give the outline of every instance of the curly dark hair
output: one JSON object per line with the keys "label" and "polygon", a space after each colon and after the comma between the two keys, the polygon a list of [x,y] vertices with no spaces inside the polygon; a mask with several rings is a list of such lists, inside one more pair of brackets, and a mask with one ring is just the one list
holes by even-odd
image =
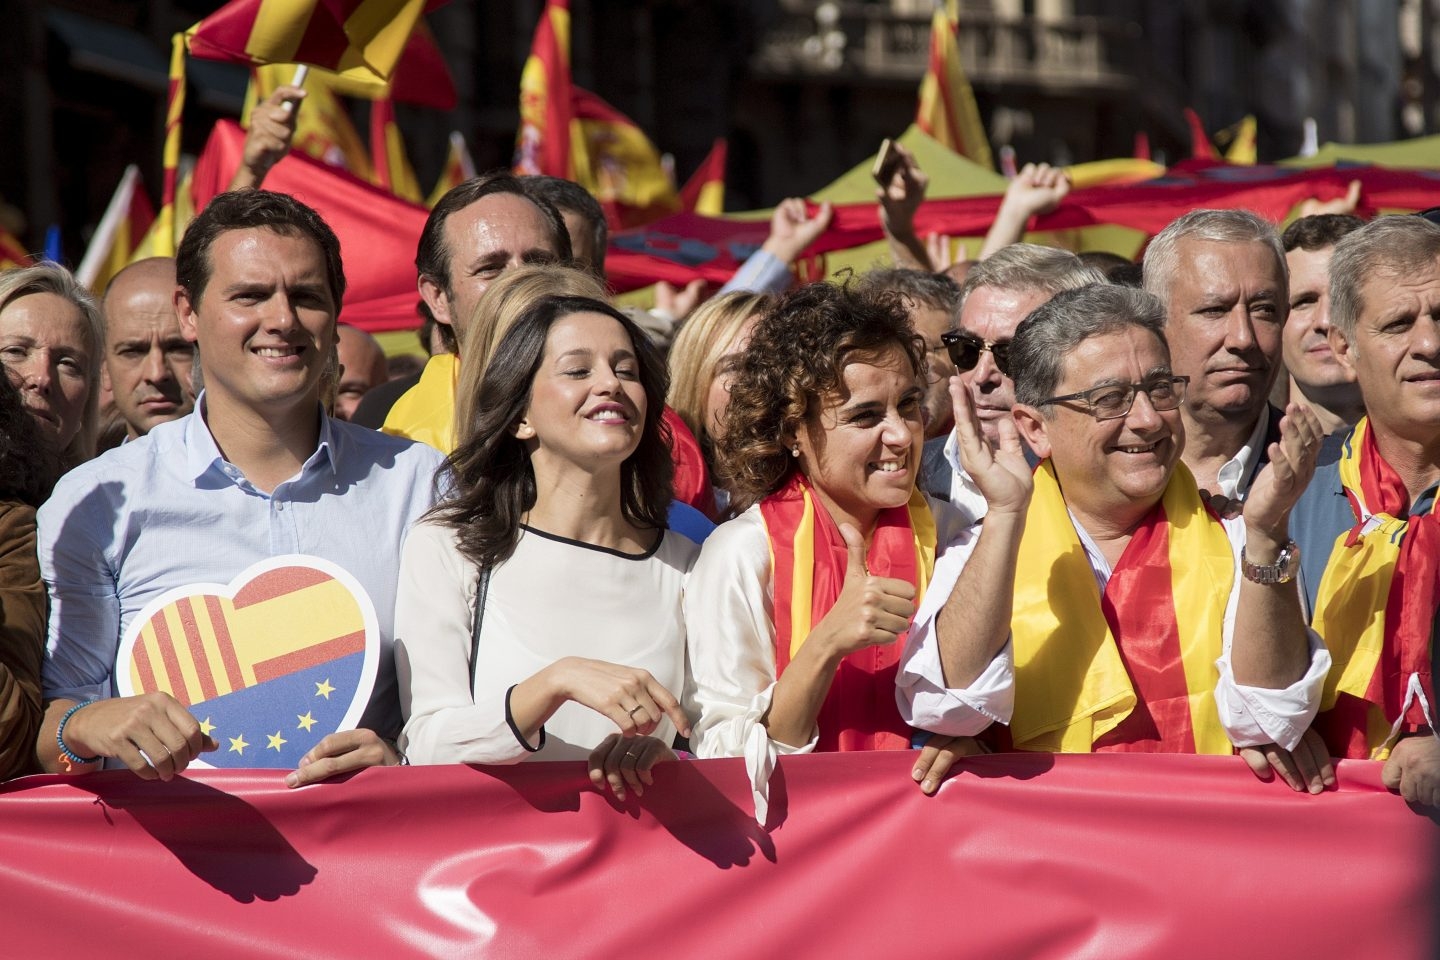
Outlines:
{"label": "curly dark hair", "polygon": [[571,314],[593,312],[612,317],[625,329],[637,357],[640,383],[647,399],[642,437],[635,451],[621,464],[621,508],[628,522],[643,528],[664,529],[673,493],[672,438],[663,418],[667,371],[644,334],[630,319],[610,305],[587,297],[544,296],[521,314],[496,346],[479,387],[467,441],[449,457],[448,468],[453,481],[451,494],[427,515],[456,530],[461,553],[479,566],[496,565],[512,556],[520,535],[521,516],[535,505],[538,489],[526,446],[512,432],[529,407],[533,381],[543,359],[550,330],[558,321]]}
{"label": "curly dark hair", "polygon": [[916,378],[925,376],[925,344],[916,334],[899,295],[891,291],[861,288],[853,284],[814,283],[786,294],[760,317],[732,382],[724,432],[717,444],[718,472],[732,494],[732,503],[737,514],[783,486],[797,463],[786,445],[812,415],[817,415],[826,396],[842,389],[844,368],[853,362],[868,362],[897,347],[910,362]]}
{"label": "curly dark hair", "polygon": [[0,500],[17,500],[37,508],[48,498],[60,474],[60,459],[52,444],[41,431],[37,422],[26,409],[19,391],[8,376],[0,375]]}

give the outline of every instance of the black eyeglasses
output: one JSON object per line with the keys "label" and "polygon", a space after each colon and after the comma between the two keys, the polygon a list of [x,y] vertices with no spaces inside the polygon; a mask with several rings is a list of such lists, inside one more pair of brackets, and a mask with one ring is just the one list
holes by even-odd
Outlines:
{"label": "black eyeglasses", "polygon": [[1157,411],[1168,411],[1178,408],[1183,401],[1189,376],[1171,376],[1140,383],[1118,383],[1101,385],[1082,392],[1050,398],[1040,402],[1037,406],[1042,406],[1067,402],[1077,402],[1083,404],[1097,421],[1109,420],[1124,417],[1130,412],[1137,392],[1144,391],[1152,407]]}
{"label": "black eyeglasses", "polygon": [[1009,375],[1009,353],[1011,340],[995,341],[985,340],[960,331],[949,331],[941,335],[941,339],[957,369],[963,371],[971,370],[978,364],[981,352],[990,352],[997,368],[1004,375]]}

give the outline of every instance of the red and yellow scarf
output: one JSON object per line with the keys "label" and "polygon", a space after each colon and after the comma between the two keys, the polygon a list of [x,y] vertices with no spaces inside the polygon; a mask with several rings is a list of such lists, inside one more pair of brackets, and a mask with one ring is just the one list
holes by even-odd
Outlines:
{"label": "red and yellow scarf", "polygon": [[1143,520],[1113,570],[1103,595],[1069,513],[1052,464],[1046,459],[1035,472],[1035,487],[1019,552],[1012,623],[1016,700],[1009,734],[1017,750],[1082,753],[1100,750],[1229,754],[1233,749],[1220,722],[1213,694],[1217,674],[1214,664],[1222,651],[1224,617],[1234,575],[1234,556],[1225,530],[1203,504],[1190,471],[1179,463],[1159,502]]}
{"label": "red and yellow scarf", "polygon": [[[844,585],[848,556],[847,546],[834,521],[798,472],[785,486],[759,503],[770,544],[773,585],[777,677],[783,672],[813,629],[834,605]],[[868,647],[843,658],[818,717],[820,751],[909,748],[910,728],[901,720],[895,700],[895,681],[904,634],[893,645]],[[933,573],[936,549],[936,524],[922,492],[914,490],[907,505],[881,511],[867,553],[867,568],[872,575],[906,580],[916,586],[917,607]]]}
{"label": "red and yellow scarf", "polygon": [[1418,675],[1426,697],[1434,701],[1429,655],[1432,633],[1440,601],[1440,515],[1407,516],[1411,501],[1403,481],[1380,454],[1367,419],[1361,419],[1347,439],[1338,465],[1340,478],[1356,518],[1356,525],[1337,538],[1318,590],[1313,628],[1323,637],[1334,661],[1324,691],[1317,727],[1334,756],[1346,758],[1379,758],[1398,719],[1411,730],[1427,723],[1421,703],[1406,701],[1411,675]]}

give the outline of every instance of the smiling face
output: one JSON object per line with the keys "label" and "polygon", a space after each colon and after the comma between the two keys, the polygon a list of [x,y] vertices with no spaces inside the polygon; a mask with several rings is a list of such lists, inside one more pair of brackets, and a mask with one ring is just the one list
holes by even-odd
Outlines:
{"label": "smiling face", "polygon": [[263,227],[226,231],[217,237],[209,249],[211,274],[200,301],[194,303],[182,289],[174,302],[185,338],[200,345],[206,394],[211,404],[237,404],[262,413],[304,408],[310,413],[319,401],[320,380],[334,347],[336,307],[326,280],[325,262],[319,245],[306,236],[280,234]]}
{"label": "smiling face", "polygon": [[[967,296],[959,320],[958,329],[991,343],[1004,343],[1012,340],[1019,325],[1032,311],[1049,299],[1049,295],[1039,290],[1018,291],[982,286],[974,289]],[[976,367],[959,373],[960,379],[969,390],[985,438],[993,444],[999,441],[999,421],[1010,418],[1014,400],[1014,380],[999,371],[989,350],[981,351]]]}
{"label": "smiling face", "polygon": [[1295,249],[1288,252],[1290,310],[1282,333],[1284,362],[1287,370],[1306,396],[1320,397],[1338,387],[1354,391],[1354,374],[1337,360],[1329,344],[1328,333],[1330,326],[1329,267],[1333,246],[1318,250]]}
{"label": "smiling face", "polygon": [[1427,268],[1401,276],[1379,272],[1362,284],[1360,299],[1362,306],[1353,336],[1348,339],[1332,328],[1330,339],[1340,361],[1355,372],[1378,440],[1388,434],[1432,449],[1440,426],[1440,258]]}
{"label": "smiling face", "polygon": [[876,356],[849,363],[843,370],[843,389],[822,398],[792,442],[800,451],[799,466],[837,523],[850,522],[863,533],[871,531],[880,510],[906,505],[913,490],[920,465],[924,433],[922,418],[923,387],[908,357],[897,345]]}
{"label": "smiling face", "polygon": [[418,289],[438,322],[452,326],[458,336],[463,335],[474,316],[476,305],[490,283],[506,270],[525,264],[555,262],[559,256],[552,237],[550,224],[536,204],[524,197],[513,193],[493,193],[485,196],[449,216],[443,225],[444,246],[448,258],[449,290],[444,289],[435,277],[420,276]]}
{"label": "smiling face", "polygon": [[1186,239],[1176,245],[1178,265],[1168,291],[1166,334],[1171,346],[1175,374],[1191,377],[1185,407],[1194,421],[1253,424],[1266,404],[1280,355],[1281,335],[1287,312],[1287,281],[1270,246],[1259,242],[1227,242]]}
{"label": "smiling face", "polygon": [[90,382],[91,356],[87,343],[85,318],[79,307],[55,293],[43,292],[20,296],[0,310],[0,361],[19,390],[25,406],[45,434],[55,442],[56,449],[65,450],[81,429],[90,390],[98,386]]}
{"label": "smiling face", "polygon": [[[1024,439],[1038,455],[1051,458],[1069,507],[1092,532],[1119,521],[1124,525],[1148,511],[1160,499],[1184,447],[1184,433],[1179,410],[1156,411],[1144,393],[1139,391],[1127,416],[1098,422],[1080,403],[1049,404],[1042,412],[1030,407],[1017,408],[1016,422]],[[1054,395],[1068,395],[1111,383],[1140,383],[1171,376],[1170,361],[1163,343],[1149,330],[1137,326],[1087,339],[1067,354]]]}
{"label": "smiling face", "polygon": [[637,449],[643,435],[647,401],[635,347],[624,327],[614,318],[602,313],[576,312],[558,319],[549,330],[543,356],[533,380],[527,410],[515,429],[515,436],[529,446],[537,478],[574,466],[591,472],[602,467],[618,468]]}

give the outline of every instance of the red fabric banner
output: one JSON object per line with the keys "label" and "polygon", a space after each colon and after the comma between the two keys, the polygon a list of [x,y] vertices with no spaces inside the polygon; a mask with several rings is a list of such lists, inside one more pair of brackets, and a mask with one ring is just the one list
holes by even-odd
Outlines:
{"label": "red fabric banner", "polygon": [[1108,957],[1310,956],[1407,960],[1432,955],[1436,826],[1380,786],[1378,762],[1342,762],[1337,790],[1315,798],[1255,780],[1237,757],[1006,754],[969,759],[934,799],[923,797],[907,775],[915,754],[886,752],[786,757],[771,783],[772,821],[764,832],[752,820],[741,760],[662,763],[643,799],[617,804],[592,789],[580,763],[372,769],[340,782],[287,791],[278,771],[198,771],[168,784],[141,782],[127,772],[26,778],[0,787],[0,940],[7,955],[267,957],[326,956],[646,956]]}

